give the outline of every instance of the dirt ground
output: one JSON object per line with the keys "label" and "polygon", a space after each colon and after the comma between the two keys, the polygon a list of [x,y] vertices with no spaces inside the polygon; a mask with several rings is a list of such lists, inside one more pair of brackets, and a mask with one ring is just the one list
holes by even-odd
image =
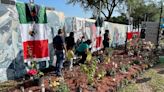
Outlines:
{"label": "dirt ground", "polygon": [[[133,74],[137,71],[141,70],[142,66],[136,65],[135,65],[130,68],[129,69],[127,73],[123,73],[119,72],[114,76],[115,82],[112,77],[106,76],[102,79],[100,80],[96,80],[95,78],[95,83],[94,87],[87,86],[87,79],[85,74],[81,72],[80,66],[78,66],[78,65],[73,67],[73,71],[69,71],[66,69],[63,70],[63,73],[64,79],[70,90],[70,92],[75,92],[77,88],[82,88],[83,90],[83,92],[111,92],[110,89],[113,92],[115,92],[115,89],[118,84],[125,76],[128,78],[130,78],[132,74]],[[160,65],[156,65],[155,67],[145,71],[142,75],[138,77],[136,81],[133,83],[124,88],[120,89],[121,90],[117,92],[164,92],[164,64],[158,64]],[[127,55],[121,54],[119,54],[123,51],[115,51],[118,53],[114,53],[114,54],[109,64],[105,64],[101,63],[98,67],[97,70],[101,69],[101,66],[104,66],[104,69],[112,68],[112,62],[118,63],[116,64],[118,65],[125,64],[133,62],[133,60],[142,60],[143,58],[138,56],[132,57],[128,57]],[[53,81],[57,79],[56,78],[51,72],[49,72],[45,74],[44,83],[46,88],[49,89],[49,85],[48,87],[49,81]],[[33,92],[40,92],[40,88],[38,85],[37,87],[33,86],[31,87],[25,87],[25,92],[30,89],[32,90],[34,89],[35,91]],[[0,85],[0,87],[2,86],[4,87],[2,88],[8,88],[11,86],[11,87],[16,86],[16,83],[14,81],[11,85],[11,82],[7,82],[7,86],[3,84],[3,85]],[[21,92],[19,89],[21,88],[16,88],[15,91],[7,91],[8,92]],[[6,92],[1,90],[1,88],[0,88],[0,92]],[[55,91],[47,91],[45,92],[53,92]],[[45,70],[48,71],[53,71],[51,70]],[[27,84],[29,83],[24,83]],[[95,91],[96,90],[98,91]],[[110,91],[107,91],[108,90]]]}

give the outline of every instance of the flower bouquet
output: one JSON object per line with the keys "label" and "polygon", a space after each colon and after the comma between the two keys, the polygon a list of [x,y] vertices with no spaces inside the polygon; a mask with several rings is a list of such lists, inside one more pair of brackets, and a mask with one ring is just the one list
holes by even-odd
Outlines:
{"label": "flower bouquet", "polygon": [[44,73],[40,71],[37,67],[37,62],[35,61],[34,61],[30,62],[30,64],[28,66],[27,73],[30,77],[31,81],[32,79],[34,83],[38,85],[40,85],[42,81],[41,80],[44,74]]}

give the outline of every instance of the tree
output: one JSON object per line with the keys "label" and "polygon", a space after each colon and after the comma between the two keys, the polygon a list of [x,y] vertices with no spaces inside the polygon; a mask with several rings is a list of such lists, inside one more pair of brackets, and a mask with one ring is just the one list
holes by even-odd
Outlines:
{"label": "tree", "polygon": [[[74,4],[72,5],[79,4],[80,4],[83,9],[87,11],[88,10],[92,10],[93,12],[93,14],[92,18],[96,18],[97,17],[93,15],[97,15],[98,15],[97,11],[100,9],[102,9],[101,12],[104,16],[106,21],[121,22],[117,19],[125,18],[131,20],[129,19],[133,18],[133,22],[134,24],[138,24],[142,23],[140,22],[145,20],[152,21],[159,21],[159,16],[160,6],[158,2],[154,0],[67,0],[68,2],[68,4]],[[111,17],[112,14],[115,9],[117,9],[123,14],[124,12],[124,18],[122,15],[116,18],[117,17]],[[102,2],[101,7],[100,6],[100,1]]]}
{"label": "tree", "polygon": [[111,17],[110,22],[122,24],[127,24],[128,26],[128,20],[126,16],[126,14],[122,13],[120,14],[122,15],[115,17]]}
{"label": "tree", "polygon": [[135,27],[136,27],[140,26],[138,25],[141,24],[142,21],[152,21],[154,22],[159,21],[160,7],[159,3],[156,2],[158,1],[148,0],[126,0],[125,6],[127,7],[127,12],[128,10],[127,15],[128,13],[128,19],[130,19],[130,17],[133,18],[133,23]]}
{"label": "tree", "polygon": [[[107,21],[110,21],[111,16],[113,12],[117,5],[123,2],[125,0],[68,0],[68,4],[74,4],[72,5],[78,4],[82,5],[80,6],[84,8],[84,10],[95,10],[96,9],[97,10],[102,9],[101,12],[104,16]],[[100,1],[102,3],[100,8]]]}

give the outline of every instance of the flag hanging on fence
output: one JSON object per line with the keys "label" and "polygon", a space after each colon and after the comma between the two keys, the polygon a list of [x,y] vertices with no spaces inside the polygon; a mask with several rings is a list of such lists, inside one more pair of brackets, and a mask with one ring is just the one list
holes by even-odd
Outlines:
{"label": "flag hanging on fence", "polygon": [[44,61],[49,60],[48,42],[47,29],[47,25],[46,27],[47,21],[46,11],[45,7],[40,6],[32,4],[22,3],[16,3],[16,5],[19,17],[20,27],[21,35],[23,44],[24,60],[26,62],[31,60],[31,58],[37,61]]}

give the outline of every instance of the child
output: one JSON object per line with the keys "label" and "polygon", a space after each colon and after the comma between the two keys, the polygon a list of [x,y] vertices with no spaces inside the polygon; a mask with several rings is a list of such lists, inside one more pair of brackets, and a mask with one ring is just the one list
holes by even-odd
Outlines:
{"label": "child", "polygon": [[68,64],[69,62],[68,67],[69,65],[69,70],[72,71],[73,63],[74,54],[73,49],[72,47],[69,47],[67,53],[67,57],[66,55],[67,58]]}

